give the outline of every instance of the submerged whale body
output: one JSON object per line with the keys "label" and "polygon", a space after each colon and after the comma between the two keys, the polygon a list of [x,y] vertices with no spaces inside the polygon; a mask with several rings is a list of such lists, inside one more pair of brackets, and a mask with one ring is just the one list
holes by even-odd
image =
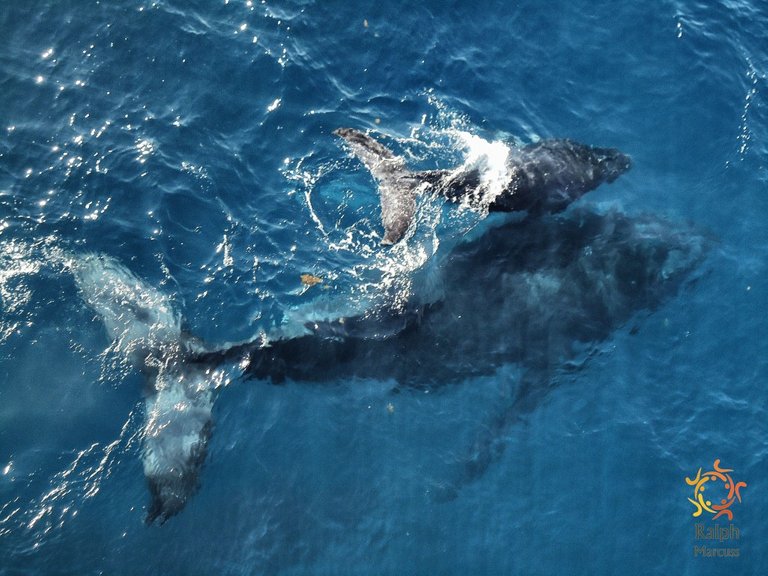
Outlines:
{"label": "submerged whale body", "polygon": [[507,162],[505,181],[499,190],[491,190],[484,184],[479,167],[417,172],[408,170],[403,159],[397,156],[370,136],[352,128],[339,128],[334,133],[344,139],[354,153],[365,165],[379,184],[382,215],[385,232],[382,244],[389,245],[401,240],[411,223],[415,210],[415,197],[419,190],[430,187],[439,194],[453,201],[467,200],[470,206],[492,212],[509,212],[524,211],[535,214],[560,212],[580,197],[605,182],[612,182],[631,167],[631,158],[617,149],[593,147],[564,139],[545,140],[536,144],[512,150]]}
{"label": "submerged whale body", "polygon": [[446,289],[438,302],[421,302],[417,293],[407,305],[392,313],[401,319],[399,330],[384,337],[372,337],[381,314],[308,323],[306,335],[272,341],[265,345],[245,344],[199,357],[205,363],[248,358],[247,377],[312,382],[356,378],[393,379],[404,386],[429,387],[494,373],[501,365],[515,362],[535,371],[573,358],[590,345],[601,341],[643,309],[652,310],[676,291],[702,259],[707,244],[691,230],[652,217],[632,218],[616,210],[603,213],[584,208],[560,215],[507,223],[470,242],[459,245],[444,259],[439,281]]}
{"label": "submerged whale body", "polygon": [[236,361],[246,365],[245,377],[276,382],[353,382],[357,379],[394,380],[399,388],[431,388],[460,383],[474,377],[493,375],[503,365],[514,364],[521,369],[519,380],[476,432],[476,437],[454,472],[429,489],[436,500],[454,499],[462,486],[477,479],[503,454],[505,429],[538,406],[560,374],[582,366],[598,345],[641,312],[654,310],[679,291],[702,262],[709,243],[689,227],[648,216],[633,218],[615,210],[602,213],[585,207],[562,214],[507,223],[470,242],[456,246],[440,267],[444,295],[438,302],[420,302],[418,294],[395,314],[401,329],[382,338],[376,329],[382,313],[307,324],[307,335],[273,341],[268,344],[238,346],[200,358],[204,364]]}
{"label": "submerged whale body", "polygon": [[[614,209],[604,212],[585,207],[564,211],[568,204],[599,184],[614,179],[629,167],[629,159],[618,151],[586,147],[566,141],[553,141],[521,150],[517,169],[526,175],[492,199],[497,209],[526,210],[530,216],[492,229],[476,239],[462,242],[441,258],[436,269],[445,292],[437,300],[415,292],[406,304],[353,317],[308,324],[303,335],[254,341],[216,348],[205,345],[181,329],[181,318],[168,297],[107,256],[83,256],[74,271],[83,300],[103,319],[113,349],[142,370],[147,378],[142,462],[152,498],[146,520],[163,522],[181,510],[197,488],[210,434],[213,399],[226,369],[239,371],[244,378],[277,381],[318,382],[360,378],[394,380],[403,387],[433,387],[493,373],[502,365],[516,363],[524,371],[510,402],[493,419],[490,436],[481,440],[455,484],[459,486],[478,476],[498,455],[498,436],[516,412],[531,410],[548,387],[549,375],[608,337],[640,311],[654,309],[679,290],[704,258],[707,242],[691,228],[649,216],[630,217]],[[417,187],[426,183],[450,198],[483,193],[470,171],[416,173],[405,170],[403,163],[376,141],[356,131],[340,131],[380,183],[385,240],[399,241],[414,214],[409,204]]]}

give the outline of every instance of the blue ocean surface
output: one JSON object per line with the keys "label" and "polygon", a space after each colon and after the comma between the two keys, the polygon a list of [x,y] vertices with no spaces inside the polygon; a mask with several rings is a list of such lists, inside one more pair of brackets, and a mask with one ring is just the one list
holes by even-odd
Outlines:
{"label": "blue ocean surface", "polygon": [[[0,8],[0,574],[571,574],[765,574],[768,569],[768,318],[768,4],[760,0],[613,2],[598,0],[417,2],[29,0]],[[183,331],[216,346],[299,329],[308,321],[360,314],[388,295],[426,288],[410,281],[443,264],[438,255],[484,233],[499,221],[434,199],[420,201],[411,235],[399,246],[383,248],[377,184],[332,131],[342,125],[368,131],[418,169],[446,168],[552,137],[617,148],[633,157],[630,172],[579,199],[578,206],[686,222],[712,245],[686,285],[652,309],[644,309],[588,350],[578,364],[549,373],[533,407],[500,427],[490,424],[521,379],[521,366],[505,362],[491,374],[440,387],[399,386],[395,378],[273,382],[241,377],[237,366],[226,366],[214,396],[212,433],[197,490],[182,510],[163,523],[144,523],[151,501],[143,469],[146,376],[121,354],[77,285],[73,271],[87,255],[104,254],[162,296],[183,320]],[[691,478],[714,469],[716,459],[734,481],[745,482],[730,519],[697,512]],[[486,469],[446,499],[435,496],[472,452],[473,439],[486,430],[499,450]],[[728,540],[697,538],[697,525],[726,529]],[[306,273],[323,282],[301,282]]]}

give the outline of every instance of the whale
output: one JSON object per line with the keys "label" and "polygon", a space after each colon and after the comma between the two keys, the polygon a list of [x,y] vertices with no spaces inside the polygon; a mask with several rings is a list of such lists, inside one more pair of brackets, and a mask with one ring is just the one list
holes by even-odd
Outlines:
{"label": "whale", "polygon": [[483,180],[480,167],[474,166],[438,170],[414,171],[408,169],[404,159],[391,151],[369,135],[352,128],[339,128],[333,132],[346,142],[355,156],[364,164],[378,184],[384,233],[382,245],[391,245],[400,241],[411,225],[416,207],[416,195],[429,189],[454,202],[462,202],[472,208],[489,212],[524,212],[534,215],[560,212],[583,195],[604,183],[610,183],[631,168],[631,158],[618,149],[590,146],[567,139],[548,139],[528,146],[511,148],[501,186],[490,187]]}
{"label": "whale", "polygon": [[479,238],[456,246],[429,280],[445,287],[439,300],[422,302],[416,292],[405,305],[349,317],[306,322],[304,335],[241,344],[199,356],[200,361],[214,364],[228,360],[243,362],[246,377],[277,382],[315,382],[362,379],[394,380],[405,387],[428,388],[492,374],[503,364],[517,363],[531,370],[545,370],[576,356],[580,350],[602,341],[641,310],[653,310],[675,291],[700,262],[706,250],[706,241],[691,230],[651,216],[631,217],[615,209],[604,213],[591,209],[575,209],[565,217],[549,216],[538,219],[511,222],[491,230]]}
{"label": "whale", "polygon": [[[618,330],[640,316],[655,311],[696,280],[710,242],[692,226],[653,215],[628,215],[617,207],[572,203],[592,187],[619,176],[630,164],[623,154],[555,141],[537,149],[550,160],[538,159],[535,170],[560,166],[554,158],[568,158],[565,177],[544,171],[537,201],[519,204],[527,213],[524,218],[511,218],[478,234],[461,239],[436,258],[435,265],[414,271],[414,288],[404,301],[386,303],[358,313],[305,321],[298,330],[280,330],[235,344],[209,344],[191,335],[172,297],[158,290],[109,255],[82,254],[73,269],[82,301],[102,319],[111,349],[145,375],[145,415],[141,460],[150,495],[146,521],[161,524],[180,512],[198,489],[212,431],[213,409],[217,390],[230,379],[285,385],[375,381],[391,383],[394,393],[456,385],[476,376],[494,376],[503,366],[519,366],[521,376],[483,429],[441,494],[455,498],[463,485],[477,480],[502,454],[504,431],[539,405],[561,373],[582,368],[592,353]],[[388,205],[386,188],[396,185],[410,197],[414,188],[381,177],[383,152],[380,143],[358,132],[344,132],[343,137],[364,149],[357,154],[380,182],[383,212],[411,209]],[[396,173],[451,190],[458,172],[423,177],[397,166]],[[573,162],[577,149],[587,156],[578,162],[586,174],[579,176]],[[390,240],[397,241],[399,230],[390,226]],[[437,292],[418,288],[436,284],[443,288]],[[537,155],[535,146],[524,154]]]}

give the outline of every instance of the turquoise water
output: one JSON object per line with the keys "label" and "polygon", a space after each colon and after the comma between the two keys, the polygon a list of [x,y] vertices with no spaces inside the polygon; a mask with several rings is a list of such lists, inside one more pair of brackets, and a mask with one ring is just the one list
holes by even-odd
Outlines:
{"label": "turquoise water", "polygon": [[[0,574],[596,574],[761,574],[766,572],[766,408],[768,148],[766,5],[752,2],[460,2],[456,3],[338,2],[9,2],[0,9],[0,366]],[[419,168],[455,166],[468,155],[456,135],[474,134],[474,147],[501,141],[525,144],[553,136],[618,148],[633,156],[633,170],[579,203],[691,222],[715,242],[694,283],[598,343],[582,367],[557,379],[525,419],[499,432],[506,449],[496,462],[448,502],[431,497],[495,412],[498,399],[520,376],[520,366],[506,364],[494,374],[431,391],[404,389],[394,395],[392,380],[273,385],[236,378],[218,391],[213,414],[215,425],[198,491],[182,512],[161,526],[144,524],[149,498],[142,467],[143,376],[115,353],[96,314],[84,304],[69,268],[83,253],[106,253],[172,299],[190,332],[214,344],[249,339],[318,312],[343,314],[366,309],[380,291],[430,266],[435,249],[483,232],[478,216],[424,206],[406,259],[383,250],[374,182],[331,133],[339,125],[368,129]],[[739,549],[739,558],[695,558],[695,524],[730,525],[694,513],[686,480],[717,460],[747,485],[733,511],[740,539],[708,546]],[[299,279],[305,272],[321,277],[323,284],[306,289]]]}

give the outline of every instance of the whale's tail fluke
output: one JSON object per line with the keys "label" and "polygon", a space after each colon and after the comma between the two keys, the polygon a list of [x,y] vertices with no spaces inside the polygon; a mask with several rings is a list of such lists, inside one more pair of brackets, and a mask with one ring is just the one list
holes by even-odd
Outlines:
{"label": "whale's tail fluke", "polygon": [[145,421],[143,433],[142,463],[152,498],[147,515],[147,523],[157,520],[161,523],[181,510],[198,485],[198,477],[204,461],[211,429],[211,414],[214,389],[222,382],[223,373],[210,367],[189,360],[201,350],[201,345],[184,334],[181,327],[181,319],[168,296],[150,286],[116,261],[106,256],[90,254],[82,257],[73,264],[74,275],[83,300],[100,317],[112,342],[111,351],[141,369],[146,376]]}
{"label": "whale's tail fluke", "polygon": [[349,128],[339,128],[333,132],[345,140],[357,158],[365,165],[377,182],[379,187],[382,220],[385,232],[381,244],[386,245],[394,244],[402,239],[414,218],[416,202],[415,201],[418,187],[430,180],[423,174],[411,171],[406,168],[405,161],[373,138],[357,130]]}

